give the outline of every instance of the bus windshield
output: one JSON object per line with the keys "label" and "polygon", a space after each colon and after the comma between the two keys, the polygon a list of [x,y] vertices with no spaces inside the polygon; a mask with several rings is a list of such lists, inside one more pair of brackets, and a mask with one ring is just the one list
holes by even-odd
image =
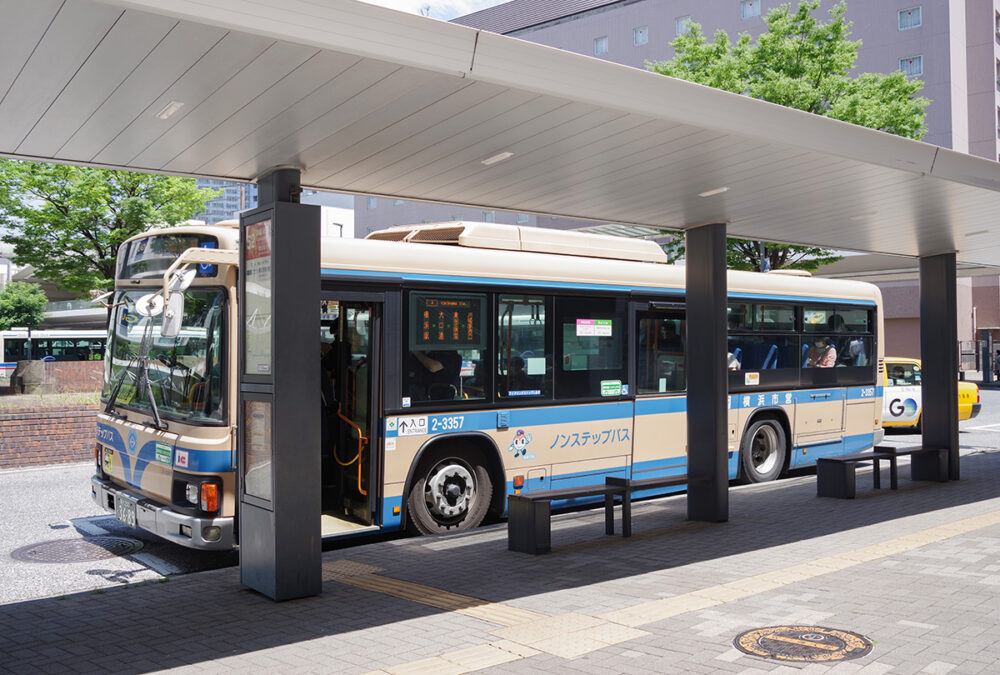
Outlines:
{"label": "bus windshield", "polygon": [[184,318],[178,337],[166,338],[159,335],[160,317],[145,317],[136,312],[135,302],[149,290],[119,292],[110,325],[102,398],[107,400],[121,379],[122,384],[115,401],[117,405],[149,411],[151,407],[146,387],[140,384],[140,361],[143,339],[149,329],[148,378],[157,409],[164,416],[193,421],[224,422],[224,384],[225,380],[223,326],[225,295],[222,289],[188,289],[185,293]]}

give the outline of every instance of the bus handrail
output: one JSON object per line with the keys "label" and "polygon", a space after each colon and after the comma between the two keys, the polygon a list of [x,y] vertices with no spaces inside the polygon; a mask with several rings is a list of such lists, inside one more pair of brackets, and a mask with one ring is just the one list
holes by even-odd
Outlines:
{"label": "bus handrail", "polygon": [[335,457],[342,466],[348,466],[356,460],[358,465],[357,487],[360,494],[367,497],[368,492],[362,488],[362,464],[361,459],[363,448],[370,440],[365,436],[361,427],[352,420],[343,414],[338,403],[337,416],[345,422],[357,432],[358,436],[358,453],[354,459],[345,464]]}

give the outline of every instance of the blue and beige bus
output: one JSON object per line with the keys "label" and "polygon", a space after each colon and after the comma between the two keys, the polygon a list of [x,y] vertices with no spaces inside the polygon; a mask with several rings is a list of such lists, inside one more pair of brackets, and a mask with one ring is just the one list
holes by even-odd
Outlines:
{"label": "blue and beige bus", "polygon": [[[360,240],[328,240],[322,246],[321,332],[313,345],[280,345],[275,348],[314,350],[322,379],[315,412],[322,416],[322,528],[325,537],[409,528],[426,534],[473,528],[489,515],[503,517],[507,494],[602,482],[609,476],[641,478],[686,473],[686,383],[699,374],[686,369],[684,267],[670,265],[655,242],[495,224],[457,222],[390,228]],[[100,416],[92,497],[122,521],[186,546],[224,549],[236,545],[236,299],[237,229],[226,225],[150,231],[123,243],[119,256],[115,312],[110,323],[103,410]],[[881,438],[882,384],[881,299],[877,288],[866,283],[730,271],[728,278],[729,351],[729,412],[728,437],[729,477],[750,482],[768,481],[822,457],[869,448]],[[178,336],[164,339],[152,326],[147,296],[162,288],[165,271],[193,269]]]}
{"label": "blue and beige bus", "polygon": [[[107,333],[101,330],[85,329],[37,329],[31,331],[31,358],[35,360],[64,361],[102,360]],[[13,329],[0,331],[0,378],[8,377],[13,374],[18,361],[28,359],[28,331],[24,328]]]}

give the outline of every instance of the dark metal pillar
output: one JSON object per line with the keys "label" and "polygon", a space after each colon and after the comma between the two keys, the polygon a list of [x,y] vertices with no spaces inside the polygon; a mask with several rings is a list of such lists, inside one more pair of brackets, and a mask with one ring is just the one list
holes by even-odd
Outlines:
{"label": "dark metal pillar", "polygon": [[981,330],[980,339],[980,356],[982,379],[983,384],[991,384],[994,379],[993,375],[994,355],[993,343],[991,330]]}
{"label": "dark metal pillar", "polygon": [[239,412],[236,422],[239,432],[239,533],[241,582],[274,600],[287,600],[321,593],[320,379],[320,207],[298,204],[299,172],[281,168],[259,179],[260,207],[241,214],[239,303],[240,307]]}
{"label": "dark metal pillar", "polygon": [[913,456],[911,467],[913,480],[947,481],[959,479],[958,381],[956,257],[954,253],[924,257],[920,258],[920,327],[922,374],[922,407],[921,420],[923,446],[945,448],[942,452]]}
{"label": "dark metal pillar", "polygon": [[686,272],[687,370],[688,508],[688,519],[721,523],[728,520],[727,407],[727,331],[726,312],[727,290],[726,265],[726,224],[710,224],[686,230]]}

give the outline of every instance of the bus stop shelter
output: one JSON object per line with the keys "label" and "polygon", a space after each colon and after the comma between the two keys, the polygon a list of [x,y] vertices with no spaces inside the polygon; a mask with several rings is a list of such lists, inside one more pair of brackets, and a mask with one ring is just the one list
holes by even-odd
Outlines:
{"label": "bus stop shelter", "polygon": [[921,348],[924,364],[924,444],[947,448],[940,464],[919,468],[926,476],[958,480],[955,264],[995,265],[1000,258],[1000,164],[987,160],[595,59],[350,0],[74,0],[0,2],[0,156],[191,176],[262,182],[262,204],[291,202],[300,187],[667,228],[687,234],[690,377],[688,399],[690,518],[712,521],[726,520],[725,236],[918,257],[921,283]]}

